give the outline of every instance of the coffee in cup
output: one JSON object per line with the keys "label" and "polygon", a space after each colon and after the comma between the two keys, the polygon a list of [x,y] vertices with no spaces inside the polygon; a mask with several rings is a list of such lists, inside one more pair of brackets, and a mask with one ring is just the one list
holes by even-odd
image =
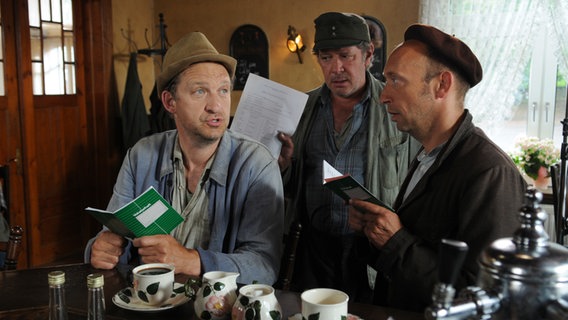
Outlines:
{"label": "coffee in cup", "polygon": [[173,293],[174,279],[174,273],[175,269],[173,265],[158,263],[142,264],[132,270],[133,281],[133,285],[136,297],[144,304],[151,306],[159,306],[171,297]]}

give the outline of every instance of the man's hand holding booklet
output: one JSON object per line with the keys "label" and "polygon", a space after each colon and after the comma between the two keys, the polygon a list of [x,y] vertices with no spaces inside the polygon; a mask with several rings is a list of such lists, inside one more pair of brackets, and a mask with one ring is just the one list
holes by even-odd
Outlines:
{"label": "man's hand holding booklet", "polygon": [[121,208],[114,212],[87,207],[85,210],[101,223],[113,232],[127,238],[132,238],[150,235],[163,234],[168,234],[184,220],[170,204],[151,186],[146,191],[130,202]]}
{"label": "man's hand holding booklet", "polygon": [[394,212],[394,209],[382,201],[377,198],[361,184],[348,174],[343,174],[338,171],[326,161],[323,159],[323,185],[331,190],[346,201],[352,198],[368,201],[386,208]]}

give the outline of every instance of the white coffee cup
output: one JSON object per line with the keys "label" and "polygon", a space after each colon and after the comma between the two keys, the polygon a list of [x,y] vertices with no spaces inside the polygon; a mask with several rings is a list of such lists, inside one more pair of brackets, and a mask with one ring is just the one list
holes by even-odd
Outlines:
{"label": "white coffee cup", "polygon": [[159,306],[172,296],[174,283],[174,275],[175,269],[173,265],[161,263],[150,263],[141,265],[134,268],[132,272],[133,278],[133,285],[136,297],[144,304],[151,306]]}
{"label": "white coffee cup", "polygon": [[324,288],[317,288],[313,289],[307,290],[301,294],[301,299],[302,303],[301,308],[302,318],[307,319],[336,320],[340,320],[348,315],[348,304],[349,296],[345,293],[339,290]]}

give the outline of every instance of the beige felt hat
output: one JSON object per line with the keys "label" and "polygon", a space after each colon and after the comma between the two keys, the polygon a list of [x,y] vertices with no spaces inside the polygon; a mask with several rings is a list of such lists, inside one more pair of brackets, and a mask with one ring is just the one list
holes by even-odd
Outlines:
{"label": "beige felt hat", "polygon": [[205,62],[214,62],[222,64],[227,70],[232,79],[234,75],[236,66],[236,60],[230,56],[219,54],[215,48],[209,41],[203,33],[199,32],[191,32],[183,37],[167,50],[162,65],[162,70],[157,79],[157,88],[159,95],[172,79],[191,65],[196,63]]}

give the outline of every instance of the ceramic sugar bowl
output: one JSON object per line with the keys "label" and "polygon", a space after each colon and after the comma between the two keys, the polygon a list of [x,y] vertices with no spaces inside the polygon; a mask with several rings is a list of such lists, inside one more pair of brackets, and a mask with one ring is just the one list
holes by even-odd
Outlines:
{"label": "ceramic sugar bowl", "polygon": [[282,312],[281,307],[275,296],[274,288],[268,285],[260,284],[250,284],[242,287],[239,291],[239,295],[232,309],[232,320],[258,319],[261,320],[282,320]]}
{"label": "ceramic sugar bowl", "polygon": [[196,314],[199,319],[216,320],[223,320],[230,319],[231,311],[237,297],[237,285],[236,280],[239,274],[234,272],[212,271],[204,274],[202,280],[189,278],[185,285],[186,293],[194,302],[194,309]]}

